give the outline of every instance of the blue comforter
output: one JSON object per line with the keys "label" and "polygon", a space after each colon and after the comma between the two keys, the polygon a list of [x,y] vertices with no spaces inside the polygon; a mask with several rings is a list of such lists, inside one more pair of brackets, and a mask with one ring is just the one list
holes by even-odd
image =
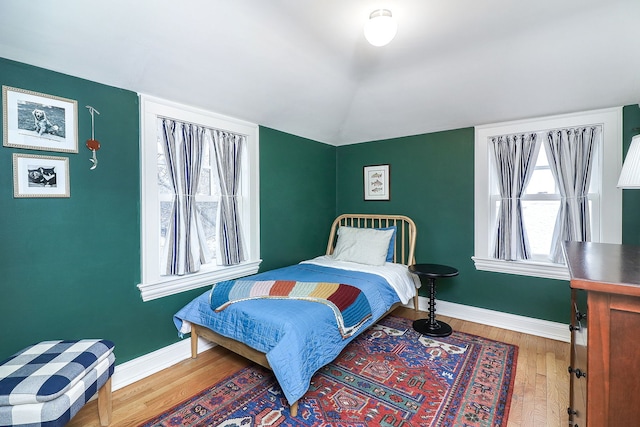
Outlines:
{"label": "blue comforter", "polygon": [[[210,307],[210,290],[183,307],[174,317],[175,326],[181,331],[184,321],[204,326],[222,335],[243,342],[253,348],[264,353],[289,403],[294,403],[306,393],[312,376],[316,371],[336,358],[340,352],[356,335],[343,339],[337,326],[331,307],[309,301],[257,299],[234,304],[226,309],[216,313]],[[334,268],[315,264],[299,264],[261,273],[249,278],[257,280],[323,281],[348,284],[359,288],[367,298],[371,307],[372,317],[365,324],[362,331],[379,319],[395,303],[401,301],[397,293],[382,276],[365,272]]]}

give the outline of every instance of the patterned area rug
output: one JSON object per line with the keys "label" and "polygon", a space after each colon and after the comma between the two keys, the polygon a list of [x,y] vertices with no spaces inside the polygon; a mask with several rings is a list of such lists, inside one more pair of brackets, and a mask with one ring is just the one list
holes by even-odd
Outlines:
{"label": "patterned area rug", "polygon": [[309,391],[300,401],[297,418],[290,417],[288,404],[271,372],[256,365],[243,369],[159,416],[145,423],[143,427],[210,426],[241,427],[274,426],[284,427],[293,426],[404,426],[501,426],[506,424],[512,392],[518,350],[515,346],[455,331],[450,337],[433,339],[412,330],[412,321],[399,317],[389,316],[367,330],[346,347],[339,357],[314,375]]}

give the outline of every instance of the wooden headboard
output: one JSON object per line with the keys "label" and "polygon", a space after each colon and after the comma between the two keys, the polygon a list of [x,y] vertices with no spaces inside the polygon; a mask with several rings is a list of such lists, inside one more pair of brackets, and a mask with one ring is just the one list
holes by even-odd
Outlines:
{"label": "wooden headboard", "polygon": [[408,265],[415,264],[416,225],[411,218],[401,215],[358,214],[344,214],[337,217],[334,221],[332,225],[328,242],[326,254],[331,255],[334,249],[337,237],[337,229],[341,226],[345,226],[361,228],[382,228],[394,226],[397,228],[394,249],[394,262]]}

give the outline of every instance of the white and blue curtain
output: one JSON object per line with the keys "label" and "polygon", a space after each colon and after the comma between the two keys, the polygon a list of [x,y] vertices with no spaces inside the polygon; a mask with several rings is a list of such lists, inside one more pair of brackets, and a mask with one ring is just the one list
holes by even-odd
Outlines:
{"label": "white and blue curtain", "polygon": [[502,260],[525,260],[531,257],[528,239],[523,220],[522,205],[521,198],[534,170],[539,148],[537,141],[537,134],[531,134],[509,135],[493,137],[490,145],[493,156],[500,200],[497,216],[493,250],[493,257]]}
{"label": "white and blue curtain", "polygon": [[245,136],[217,130],[211,130],[213,142],[213,149],[220,186],[220,198],[219,215],[217,223],[217,239],[219,248],[218,262],[226,266],[239,264],[246,259],[239,206],[239,199],[242,153],[247,140]]}
{"label": "white and blue curtain", "polygon": [[561,129],[549,131],[544,144],[551,170],[559,190],[561,200],[552,238],[552,245],[549,257],[553,263],[564,263],[561,245],[563,241],[591,241],[590,231],[591,227],[590,220],[588,194],[590,184],[593,161],[599,129],[598,127],[582,127],[580,128]]}
{"label": "white and blue curtain", "polygon": [[166,275],[183,275],[199,271],[201,265],[210,261],[210,257],[206,245],[203,231],[196,206],[196,195],[203,159],[205,129],[193,124],[177,122],[170,119],[162,118],[161,122],[164,152],[173,194],[172,208],[168,226],[167,237],[161,261],[162,272]]}

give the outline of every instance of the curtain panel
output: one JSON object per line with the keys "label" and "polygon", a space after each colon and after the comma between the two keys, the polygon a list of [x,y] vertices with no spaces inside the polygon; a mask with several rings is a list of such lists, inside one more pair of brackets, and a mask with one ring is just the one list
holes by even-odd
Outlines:
{"label": "curtain panel", "polygon": [[242,152],[246,143],[246,136],[216,130],[211,130],[213,142],[213,147],[220,185],[220,200],[219,217],[217,222],[219,255],[218,259],[221,264],[227,266],[239,264],[246,260],[245,247],[243,238],[239,208],[239,198]]}
{"label": "curtain panel", "polygon": [[528,239],[523,219],[521,198],[533,172],[539,149],[536,133],[531,134],[511,135],[498,136],[491,139],[491,144],[494,161],[494,170],[496,174],[500,199],[496,222],[493,251],[493,257],[502,260],[525,260],[531,257]]}
{"label": "curtain panel", "polygon": [[544,146],[549,160],[549,164],[561,197],[560,205],[554,228],[549,259],[555,263],[564,263],[562,248],[562,241],[591,241],[591,230],[588,195],[594,155],[599,131],[599,127],[583,127],[570,129],[557,129],[548,132]]}
{"label": "curtain panel", "polygon": [[197,209],[195,196],[197,191],[203,157],[205,129],[196,125],[178,122],[170,119],[161,119],[164,152],[173,193],[172,207],[162,261],[161,270],[165,275],[183,275],[199,271],[201,265],[210,261],[210,257],[205,243],[204,234]]}

